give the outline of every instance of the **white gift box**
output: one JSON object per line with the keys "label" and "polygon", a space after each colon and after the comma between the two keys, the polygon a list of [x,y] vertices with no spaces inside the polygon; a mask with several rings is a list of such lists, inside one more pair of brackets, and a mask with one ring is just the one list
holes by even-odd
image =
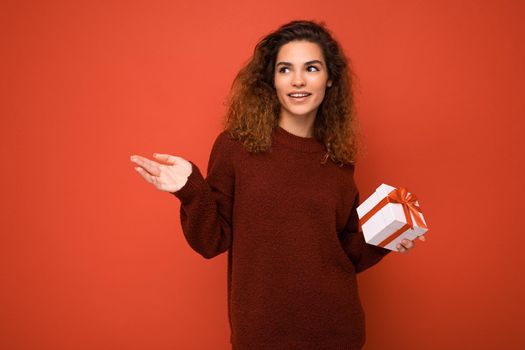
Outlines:
{"label": "white gift box", "polygon": [[412,240],[428,231],[428,228],[419,207],[417,197],[409,192],[404,187],[396,188],[383,183],[362,204],[357,207],[357,212],[366,243],[383,247],[394,251],[398,251],[396,246],[404,239]]}

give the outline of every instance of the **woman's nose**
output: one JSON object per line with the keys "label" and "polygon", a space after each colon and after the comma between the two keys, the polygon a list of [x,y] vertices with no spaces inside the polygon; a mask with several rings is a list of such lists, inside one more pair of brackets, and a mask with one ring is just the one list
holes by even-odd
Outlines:
{"label": "woman's nose", "polygon": [[303,77],[299,72],[298,74],[294,75],[292,82],[292,85],[295,86],[301,86],[305,85],[305,81]]}

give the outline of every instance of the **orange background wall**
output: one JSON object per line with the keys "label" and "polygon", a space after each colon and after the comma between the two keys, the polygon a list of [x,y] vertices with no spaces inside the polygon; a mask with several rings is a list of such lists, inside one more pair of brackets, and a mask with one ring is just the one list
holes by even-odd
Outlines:
{"label": "orange background wall", "polygon": [[523,254],[523,140],[525,108],[523,84],[525,80],[524,19],[525,7],[521,1],[265,1],[249,2],[237,0],[225,2],[139,1],[3,1],[0,16],[1,55],[0,62],[1,211],[0,262],[0,349],[229,349],[226,295],[226,254],[207,261],[189,248],[181,232],[177,198],[154,189],[135,172],[128,156],[137,153],[151,158],[153,152],[175,154],[194,161],[204,171],[225,110],[223,103],[233,78],[262,36],[291,19],[324,19],[349,56],[360,79],[357,98],[361,125],[367,148],[357,167],[356,179],[364,199],[380,182],[405,187],[417,194],[430,227],[426,242],[419,242],[409,254],[394,253],[359,277],[360,292],[366,313],[368,349],[517,349],[525,345],[522,317],[524,313]]}

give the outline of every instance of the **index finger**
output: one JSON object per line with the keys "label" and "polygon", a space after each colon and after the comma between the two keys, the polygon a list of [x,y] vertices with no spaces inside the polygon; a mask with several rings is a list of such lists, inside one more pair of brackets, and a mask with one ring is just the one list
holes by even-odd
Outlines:
{"label": "index finger", "polygon": [[175,164],[176,162],[180,157],[174,156],[168,154],[164,154],[154,153],[153,156],[157,159],[166,163],[171,164]]}
{"label": "index finger", "polygon": [[143,168],[151,174],[157,176],[161,175],[160,174],[160,164],[147,158],[137,155],[131,155],[130,160]]}

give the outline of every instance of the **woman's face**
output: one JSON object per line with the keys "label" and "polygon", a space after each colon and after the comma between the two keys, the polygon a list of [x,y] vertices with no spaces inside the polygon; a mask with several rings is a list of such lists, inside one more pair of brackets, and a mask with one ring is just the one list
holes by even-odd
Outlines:
{"label": "woman's face", "polygon": [[[279,101],[281,105],[281,116],[300,118],[310,117],[313,121],[318,108],[324,98],[326,86],[331,86],[332,82],[328,78],[328,73],[321,49],[318,44],[306,41],[292,41],[282,46],[277,55],[275,68],[274,83]],[[308,96],[302,97],[304,94],[294,97],[293,92],[305,92]]]}

